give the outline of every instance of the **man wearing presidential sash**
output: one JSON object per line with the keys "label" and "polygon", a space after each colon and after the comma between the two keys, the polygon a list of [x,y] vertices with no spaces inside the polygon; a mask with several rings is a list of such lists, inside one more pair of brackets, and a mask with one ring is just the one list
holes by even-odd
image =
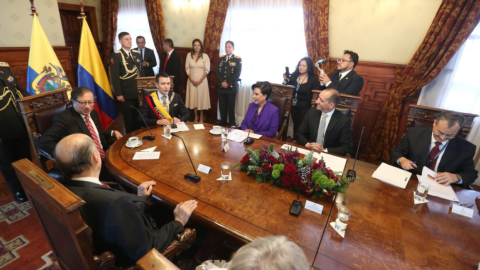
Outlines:
{"label": "man wearing presidential sash", "polygon": [[179,95],[172,91],[170,91],[170,78],[168,74],[161,72],[156,77],[156,83],[155,83],[157,90],[145,97],[142,107],[142,114],[146,121],[147,125],[169,125],[173,123],[185,122],[189,120],[190,114],[183,101]]}
{"label": "man wearing presidential sash", "polygon": [[131,50],[132,44],[131,36],[126,32],[122,32],[118,34],[119,41],[122,46],[121,50],[114,51],[111,55],[110,71],[112,84],[118,101],[120,102],[125,124],[126,133],[129,133],[139,128],[139,118],[138,113],[133,107],[139,108],[138,94],[136,77],[141,75],[142,62],[141,58],[137,50]]}

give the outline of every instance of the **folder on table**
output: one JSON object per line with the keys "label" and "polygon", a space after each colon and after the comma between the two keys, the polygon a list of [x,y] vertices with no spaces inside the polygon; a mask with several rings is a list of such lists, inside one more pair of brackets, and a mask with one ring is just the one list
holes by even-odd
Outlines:
{"label": "folder on table", "polygon": [[412,173],[396,167],[389,165],[385,163],[382,163],[373,174],[372,177],[383,182],[387,183],[400,188],[405,189],[411,177]]}

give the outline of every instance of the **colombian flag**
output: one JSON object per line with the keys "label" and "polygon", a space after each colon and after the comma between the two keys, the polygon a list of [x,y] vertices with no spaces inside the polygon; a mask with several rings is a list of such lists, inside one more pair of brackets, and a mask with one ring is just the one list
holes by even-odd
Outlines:
{"label": "colombian flag", "polygon": [[[71,87],[67,77],[39,21],[35,13],[33,16],[33,22],[27,75],[27,89],[29,93],[33,95],[49,91],[65,88],[71,89]],[[70,96],[70,91],[68,91],[68,95]]]}
{"label": "colombian flag", "polygon": [[106,72],[103,65],[91,31],[84,17],[83,19],[81,37],[79,51],[78,64],[78,86],[87,87],[93,91],[96,98],[95,106],[94,107],[98,112],[102,129],[106,129],[116,118],[118,115],[114,99]]}

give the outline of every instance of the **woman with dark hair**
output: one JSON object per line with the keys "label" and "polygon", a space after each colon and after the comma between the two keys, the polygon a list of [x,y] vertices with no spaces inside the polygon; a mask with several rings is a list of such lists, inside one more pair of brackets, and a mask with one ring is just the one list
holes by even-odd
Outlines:
{"label": "woman with dark hair", "polygon": [[291,116],[293,121],[294,129],[294,133],[296,132],[307,112],[310,108],[313,94],[311,90],[318,89],[319,85],[317,77],[314,70],[314,64],[312,60],[308,57],[304,57],[299,61],[296,69],[291,75],[287,83],[295,87],[292,102]]}
{"label": "woman with dark hair", "polygon": [[259,82],[259,83],[252,85],[253,96],[254,102],[250,103],[248,110],[241,124],[241,129],[247,132],[250,132],[272,138],[277,134],[279,122],[279,108],[267,101],[272,92],[272,88],[269,82]]}
{"label": "woman with dark hair", "polygon": [[[192,51],[187,55],[185,67],[188,78],[187,83],[186,103],[186,107],[194,110],[194,123],[198,122],[203,123],[203,110],[207,110],[211,108],[208,84],[206,77],[210,70],[210,60],[207,54],[204,53],[204,48],[202,42],[198,39],[194,39],[192,43]],[[198,118],[197,111],[200,110],[200,118]]]}

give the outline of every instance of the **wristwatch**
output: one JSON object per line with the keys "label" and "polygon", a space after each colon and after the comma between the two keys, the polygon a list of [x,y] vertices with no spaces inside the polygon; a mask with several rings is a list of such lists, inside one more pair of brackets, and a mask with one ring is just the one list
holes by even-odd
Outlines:
{"label": "wristwatch", "polygon": [[457,179],[457,183],[462,181],[462,177],[458,174],[456,174]]}

